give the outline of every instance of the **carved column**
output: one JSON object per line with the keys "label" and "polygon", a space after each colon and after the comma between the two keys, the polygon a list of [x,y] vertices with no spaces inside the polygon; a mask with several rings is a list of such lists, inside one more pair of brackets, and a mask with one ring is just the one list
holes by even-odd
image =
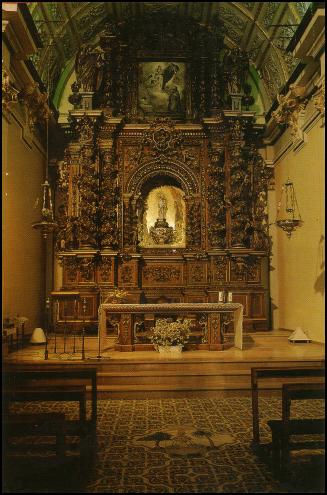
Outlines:
{"label": "carved column", "polygon": [[210,243],[211,247],[222,248],[226,247],[226,208],[225,197],[226,193],[225,184],[224,155],[224,149],[219,145],[213,144],[209,152],[210,159],[209,172],[208,198],[209,206],[209,228],[208,230]]}
{"label": "carved column", "polygon": [[128,246],[130,246],[130,239],[132,226],[131,211],[131,206],[130,202],[132,195],[133,194],[127,193],[129,194],[124,193],[126,194],[123,194],[122,203],[123,212],[122,216],[122,220],[123,242],[123,246],[124,248]]}
{"label": "carved column", "polygon": [[118,179],[117,157],[115,151],[115,140],[117,129],[121,122],[121,118],[115,118],[105,115],[101,126],[100,126],[98,143],[101,159],[100,158],[99,193],[99,249],[107,248],[116,249],[119,243],[118,216],[117,207],[120,201],[120,189]]}
{"label": "carved column", "polygon": [[204,117],[206,114],[206,66],[207,62],[206,58],[202,55],[199,61],[199,78],[198,82],[199,102],[199,117]]}
{"label": "carved column", "polygon": [[221,326],[220,317],[219,313],[210,313],[208,316],[208,336],[209,350],[223,350],[223,346],[221,332]]}
{"label": "carved column", "polygon": [[187,223],[186,228],[187,246],[191,249],[197,249],[201,248],[201,199],[199,195],[185,196],[186,206],[186,213]]}
{"label": "carved column", "polygon": [[122,44],[119,44],[116,55],[115,72],[115,100],[114,115],[123,115],[125,112],[125,103],[126,93],[125,89],[126,85],[126,75],[127,77],[126,68],[126,45]]}
{"label": "carved column", "polygon": [[114,85],[113,81],[114,77],[114,49],[116,38],[116,36],[110,31],[109,27],[106,34],[100,38],[100,45],[104,52],[104,73],[103,78],[104,82],[103,91],[103,95],[101,99],[101,108],[105,108],[108,113],[112,113],[115,104],[114,93],[113,95]]}

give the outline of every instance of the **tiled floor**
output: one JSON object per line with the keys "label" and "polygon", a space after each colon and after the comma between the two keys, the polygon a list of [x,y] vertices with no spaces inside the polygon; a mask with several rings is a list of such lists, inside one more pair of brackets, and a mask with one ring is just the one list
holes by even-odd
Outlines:
{"label": "tiled floor", "polygon": [[[29,470],[28,475],[20,476],[17,461],[11,466],[14,476],[7,472],[7,488],[5,492],[48,493],[82,492],[87,493],[204,493],[294,493],[299,491],[309,493],[323,492],[323,473],[320,466],[322,455],[296,457],[292,458],[292,469],[287,483],[281,483],[273,477],[269,463],[269,457],[263,459],[256,456],[251,449],[252,428],[251,399],[246,397],[228,398],[181,398],[176,399],[100,400],[98,404],[97,453],[94,464],[81,472],[78,465],[69,464],[69,458],[66,465],[39,471],[35,475]],[[280,398],[260,398],[262,442],[270,442],[270,435],[266,420],[280,417]],[[65,411],[67,417],[74,418],[78,413],[71,404],[55,403],[29,403],[12,405],[15,410],[35,411],[40,410]],[[312,417],[324,416],[323,401],[302,401],[296,404],[291,414]]]}

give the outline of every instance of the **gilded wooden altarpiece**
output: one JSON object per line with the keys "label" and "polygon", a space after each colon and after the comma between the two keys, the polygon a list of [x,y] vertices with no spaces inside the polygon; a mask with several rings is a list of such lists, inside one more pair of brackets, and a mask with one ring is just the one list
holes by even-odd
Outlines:
{"label": "gilded wooden altarpiece", "polygon": [[[56,261],[62,272],[61,290],[76,289],[94,299],[94,314],[88,318],[89,327],[97,325],[97,308],[108,290],[118,287],[129,291],[129,302],[217,302],[219,290],[233,292],[233,301],[244,305],[245,329],[265,329],[269,327],[267,273],[269,254],[269,239],[267,233],[267,191],[269,173],[260,153],[260,129],[252,112],[236,109],[230,87],[236,88],[241,99],[248,68],[244,54],[230,52],[236,61],[237,74],[227,66],[222,26],[218,22],[206,28],[191,20],[182,23],[170,16],[152,14],[141,22],[131,19],[109,26],[98,36],[101,65],[101,83],[85,91],[82,73],[77,64],[74,108],[71,112],[64,156],[58,162],[56,202],[57,206]],[[138,349],[137,329],[147,330],[152,321],[138,321],[135,329],[128,329],[128,315],[124,315],[123,330],[117,337],[117,346]],[[203,330],[199,339],[193,341],[193,347],[206,349],[208,328],[218,328],[218,323],[198,321],[198,328]],[[141,347],[151,348],[150,340],[144,338]],[[117,322],[108,323],[108,333],[113,332]]]}

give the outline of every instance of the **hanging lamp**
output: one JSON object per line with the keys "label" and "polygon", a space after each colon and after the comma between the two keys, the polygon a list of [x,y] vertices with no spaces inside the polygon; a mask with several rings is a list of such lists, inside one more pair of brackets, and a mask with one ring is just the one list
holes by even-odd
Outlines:
{"label": "hanging lamp", "polygon": [[288,178],[286,182],[283,184],[282,188],[281,197],[277,209],[276,225],[286,232],[288,238],[290,238],[294,230],[299,227],[303,224],[299,210],[296,198],[293,182]]}
{"label": "hanging lamp", "polygon": [[50,184],[48,180],[48,173],[49,151],[49,119],[51,114],[49,102],[49,68],[48,70],[48,102],[47,100],[48,108],[45,115],[46,127],[46,157],[45,176],[45,180],[42,185],[43,196],[42,203],[41,216],[41,220],[32,224],[32,227],[40,231],[44,240],[47,240],[49,234],[53,232],[57,226],[56,222],[54,220],[54,216],[53,207]]}

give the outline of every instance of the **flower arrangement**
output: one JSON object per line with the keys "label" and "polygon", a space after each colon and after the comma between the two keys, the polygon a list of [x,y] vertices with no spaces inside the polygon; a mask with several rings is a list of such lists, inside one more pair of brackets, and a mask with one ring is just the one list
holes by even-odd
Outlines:
{"label": "flower arrangement", "polygon": [[180,318],[175,321],[171,322],[171,320],[166,318],[156,320],[155,326],[151,328],[151,340],[156,350],[161,346],[173,346],[184,345],[188,341],[190,332],[191,319],[184,319]]}
{"label": "flower arrangement", "polygon": [[107,293],[105,298],[104,303],[109,303],[111,304],[116,303],[121,303],[125,300],[128,295],[128,292],[117,288],[114,289],[114,290]]}

